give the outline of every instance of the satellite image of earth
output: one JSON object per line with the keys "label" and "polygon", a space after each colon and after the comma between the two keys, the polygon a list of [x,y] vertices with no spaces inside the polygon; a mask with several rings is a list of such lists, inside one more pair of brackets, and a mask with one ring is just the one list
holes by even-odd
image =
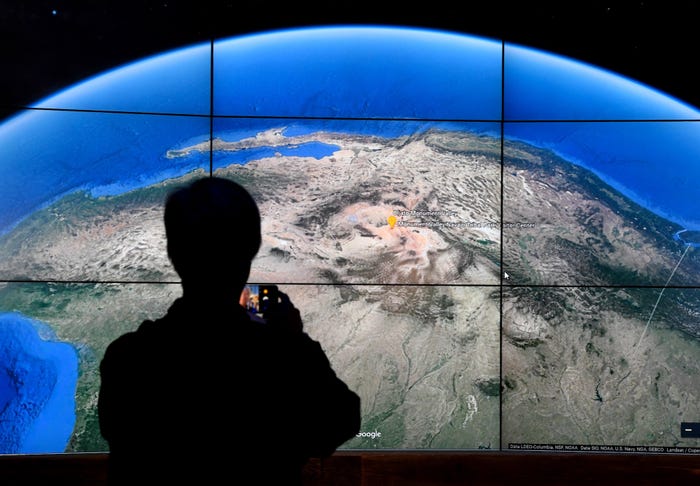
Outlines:
{"label": "satellite image of earth", "polygon": [[242,182],[258,201],[263,219],[263,245],[255,261],[250,282],[278,284],[301,310],[307,332],[322,344],[339,376],[362,397],[363,431],[342,447],[353,449],[504,449],[521,444],[697,448],[697,439],[681,437],[681,422],[700,422],[700,202],[694,182],[700,175],[697,110],[635,81],[569,59],[487,39],[425,30],[350,27],[285,31],[217,41],[212,68],[208,42],[117,68],[37,103],[34,108],[0,124],[0,350],[0,453],[104,451],[96,414],[100,359],[109,342],[148,319],[161,316],[180,293],[178,278],[167,259],[162,214],[165,197],[174,187],[211,173]]}

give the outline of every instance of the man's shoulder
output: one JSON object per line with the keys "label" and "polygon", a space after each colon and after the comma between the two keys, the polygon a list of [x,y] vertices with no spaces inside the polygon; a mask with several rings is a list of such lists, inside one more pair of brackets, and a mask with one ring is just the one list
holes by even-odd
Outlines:
{"label": "man's shoulder", "polygon": [[164,335],[174,328],[180,322],[186,321],[182,311],[182,307],[177,299],[171,306],[166,314],[154,319],[147,319],[141,322],[136,329],[125,333],[121,335],[111,342],[108,348],[118,349],[127,348],[131,348],[142,345],[147,342],[163,339]]}
{"label": "man's shoulder", "polygon": [[105,353],[105,357],[126,356],[130,356],[134,357],[139,348],[143,347],[144,343],[153,333],[158,327],[155,321],[148,320],[141,323],[136,330],[127,332],[114,339],[107,347]]}

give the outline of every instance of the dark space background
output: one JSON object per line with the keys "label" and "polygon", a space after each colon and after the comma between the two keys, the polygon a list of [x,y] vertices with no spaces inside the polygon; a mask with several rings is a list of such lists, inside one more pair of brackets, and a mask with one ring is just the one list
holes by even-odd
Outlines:
{"label": "dark space background", "polygon": [[88,77],[149,55],[207,40],[278,29],[319,25],[360,24],[398,25],[431,28],[482,36],[537,48],[575,58],[619,73],[647,84],[696,107],[700,107],[700,88],[698,81],[700,1],[612,1],[544,2],[491,0],[422,2],[418,5],[363,1],[327,2],[314,6],[298,2],[207,0],[189,1],[167,0],[0,0],[0,118]]}

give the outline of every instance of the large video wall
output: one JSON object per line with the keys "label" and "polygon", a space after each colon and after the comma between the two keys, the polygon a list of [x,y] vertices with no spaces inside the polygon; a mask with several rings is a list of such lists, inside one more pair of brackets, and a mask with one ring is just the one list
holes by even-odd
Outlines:
{"label": "large video wall", "polygon": [[700,174],[699,111],[653,88],[582,62],[499,40],[435,30],[381,27],[327,27],[269,32],[196,44],[124,65],[63,90],[7,118],[0,131],[0,454],[106,451],[97,422],[98,365],[108,343],[147,319],[161,316],[180,293],[178,278],[167,258],[161,212],[170,190],[197,177],[224,176],[244,184],[257,199],[263,219],[263,244],[252,269],[251,282],[278,284],[301,310],[307,332],[324,347],[336,371],[362,398],[363,430],[342,448],[380,450],[538,450],[697,453],[700,433],[700,200],[695,182]]}

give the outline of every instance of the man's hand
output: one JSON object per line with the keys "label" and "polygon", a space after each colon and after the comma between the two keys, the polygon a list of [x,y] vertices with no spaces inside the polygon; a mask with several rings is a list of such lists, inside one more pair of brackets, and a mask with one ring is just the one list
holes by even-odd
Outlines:
{"label": "man's hand", "polygon": [[303,324],[299,310],[294,306],[287,294],[283,293],[282,291],[278,291],[279,299],[278,304],[272,309],[265,314],[265,320],[271,325],[290,332],[303,332]]}

